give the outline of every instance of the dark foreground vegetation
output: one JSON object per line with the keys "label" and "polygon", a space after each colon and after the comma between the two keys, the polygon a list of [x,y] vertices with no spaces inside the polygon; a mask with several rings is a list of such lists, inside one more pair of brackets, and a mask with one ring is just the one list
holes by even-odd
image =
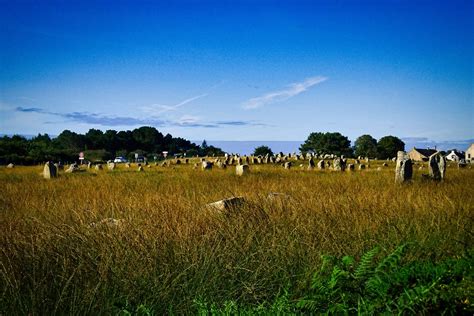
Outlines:
{"label": "dark foreground vegetation", "polygon": [[[474,310],[473,254],[474,170],[449,166],[444,182],[425,181],[417,167],[411,184],[399,185],[394,184],[394,162],[378,171],[383,161],[372,161],[369,169],[346,172],[295,169],[285,170],[279,165],[251,165],[251,173],[238,178],[233,168],[204,171],[192,169],[193,160],[189,165],[153,166],[139,173],[134,165],[130,168],[120,165],[113,171],[89,169],[81,173],[61,174],[59,178],[48,180],[40,178],[41,167],[0,168],[0,263],[0,315],[107,314],[264,314],[316,314],[328,312],[334,314],[472,314]],[[206,209],[205,204],[231,196],[244,196],[246,204],[225,214]],[[269,192],[284,193],[269,198]]]}

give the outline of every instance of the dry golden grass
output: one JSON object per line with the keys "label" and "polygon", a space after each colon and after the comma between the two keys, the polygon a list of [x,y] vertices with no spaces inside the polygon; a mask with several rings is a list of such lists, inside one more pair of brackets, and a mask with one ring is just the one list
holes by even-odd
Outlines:
{"label": "dry golden grass", "polygon": [[[89,171],[77,174],[62,174],[58,179],[46,180],[39,175],[43,167],[19,167],[0,170],[0,231],[2,296],[0,314],[81,314],[114,313],[125,303],[150,305],[158,313],[191,313],[193,299],[202,298],[216,302],[232,299],[239,302],[256,303],[273,299],[283,287],[291,286],[293,292],[303,291],[322,254],[359,256],[376,245],[389,249],[407,241],[415,244],[406,260],[429,259],[435,260],[454,256],[472,247],[474,199],[474,170],[449,167],[443,184],[421,180],[421,171],[416,169],[413,184],[395,185],[394,180],[394,165],[375,171],[382,162],[372,162],[369,170],[351,172],[307,171],[296,166],[290,171],[274,165],[251,165],[251,174],[241,177],[235,176],[235,169],[204,171],[191,169],[193,163],[166,168],[153,166],[138,174],[134,165],[129,170],[120,165],[117,171]],[[227,215],[217,214],[203,207],[207,203],[231,196],[244,196],[248,203],[244,208]],[[90,225],[106,218],[122,219],[118,226]],[[269,192],[286,193],[290,198],[267,199]]]}

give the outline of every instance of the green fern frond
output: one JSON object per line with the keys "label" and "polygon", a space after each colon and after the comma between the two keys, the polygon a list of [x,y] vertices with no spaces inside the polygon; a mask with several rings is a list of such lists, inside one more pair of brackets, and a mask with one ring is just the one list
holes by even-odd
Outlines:
{"label": "green fern frond", "polygon": [[354,273],[354,278],[358,279],[366,278],[365,277],[373,272],[372,269],[373,261],[376,255],[379,253],[380,249],[379,247],[374,248],[363,255],[357,268]]}
{"label": "green fern frond", "polygon": [[334,266],[333,271],[329,280],[328,281],[328,288],[330,289],[334,289],[338,284],[338,282],[341,278],[343,276],[347,273],[346,272],[342,270],[337,266]]}
{"label": "green fern frond", "polygon": [[310,311],[316,311],[318,306],[317,301],[309,299],[302,299],[297,302],[297,307],[303,309]]}
{"label": "green fern frond", "polygon": [[389,255],[382,260],[378,265],[375,270],[375,274],[379,275],[395,269],[397,268],[400,261],[404,253],[405,247],[406,249],[406,244],[403,244],[398,247]]}

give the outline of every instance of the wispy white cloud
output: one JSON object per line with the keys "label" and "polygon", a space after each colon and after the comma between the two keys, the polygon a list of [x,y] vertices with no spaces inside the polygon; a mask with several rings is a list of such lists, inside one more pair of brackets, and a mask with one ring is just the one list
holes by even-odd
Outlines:
{"label": "wispy white cloud", "polygon": [[201,119],[200,117],[191,115],[182,115],[177,121],[178,124],[183,124],[183,125],[187,124],[191,124],[198,123]]}
{"label": "wispy white cloud", "polygon": [[290,84],[285,89],[268,93],[258,97],[252,98],[244,102],[241,106],[245,109],[253,109],[261,107],[267,104],[275,103],[284,101],[299,94],[308,90],[309,88],[327,80],[327,78],[320,76],[308,78],[302,82]]}
{"label": "wispy white cloud", "polygon": [[173,105],[153,104],[149,106],[144,106],[140,108],[142,111],[148,114],[153,115],[158,115],[162,114],[166,112],[175,111],[180,107],[196,100],[204,97],[208,96],[208,93],[204,93],[184,100],[178,103]]}

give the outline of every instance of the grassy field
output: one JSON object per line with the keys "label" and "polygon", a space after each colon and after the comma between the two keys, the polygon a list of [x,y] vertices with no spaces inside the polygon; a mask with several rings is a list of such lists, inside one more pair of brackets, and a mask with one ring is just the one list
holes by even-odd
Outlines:
{"label": "grassy field", "polygon": [[[431,275],[425,286],[411,304],[404,293],[424,282],[421,276],[391,284],[385,295],[399,301],[373,307],[372,311],[404,311],[405,299],[408,312],[427,312],[446,310],[450,313],[471,313],[473,309],[473,259],[474,169],[449,167],[445,182],[439,183],[423,180],[417,165],[412,183],[400,186],[394,183],[394,163],[377,171],[382,162],[371,162],[371,169],[353,172],[309,171],[296,167],[288,171],[277,165],[251,165],[251,174],[241,177],[235,176],[235,167],[209,171],[193,170],[192,165],[145,168],[144,172],[136,172],[136,167],[68,174],[61,173],[58,179],[46,180],[39,175],[43,167],[0,168],[0,205],[1,289],[0,314],[171,314],[273,312],[294,313],[328,310],[338,304],[364,306],[364,295],[374,303],[376,294],[364,294],[354,303],[344,301],[363,283],[370,279],[357,275],[356,265],[374,265],[371,274],[377,276],[375,266],[386,258],[393,261],[387,272],[422,274]],[[228,214],[219,214],[206,208],[205,204],[233,196],[244,196],[246,205]],[[107,218],[121,220],[119,225],[89,225]],[[305,304],[311,295],[327,304],[319,307]],[[323,262],[330,262],[332,270],[327,274],[321,269]],[[270,191],[288,195],[268,199]],[[337,281],[337,261],[344,274]],[[395,284],[399,284],[399,297],[394,294]],[[418,265],[427,271],[416,273]],[[403,253],[395,250],[403,244]],[[376,246],[379,252],[370,253]]]}

